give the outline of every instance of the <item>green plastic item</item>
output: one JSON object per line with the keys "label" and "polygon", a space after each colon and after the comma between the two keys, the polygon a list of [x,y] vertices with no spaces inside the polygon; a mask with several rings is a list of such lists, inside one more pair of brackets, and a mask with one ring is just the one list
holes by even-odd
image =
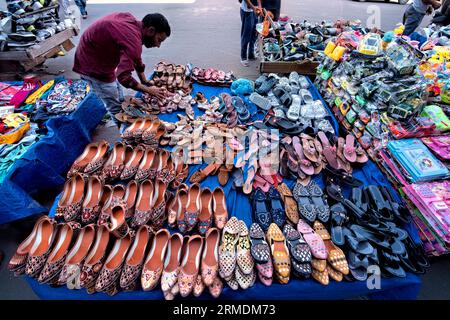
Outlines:
{"label": "green plastic item", "polygon": [[431,105],[424,107],[424,108],[421,114],[422,117],[427,117],[431,119],[435,124],[437,129],[441,131],[445,131],[450,130],[450,121],[443,111],[442,108],[436,105]]}

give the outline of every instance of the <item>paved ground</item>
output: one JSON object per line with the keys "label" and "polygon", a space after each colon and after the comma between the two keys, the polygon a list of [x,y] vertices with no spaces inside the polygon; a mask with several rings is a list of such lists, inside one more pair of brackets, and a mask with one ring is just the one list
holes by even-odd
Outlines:
{"label": "paved ground", "polygon": [[[239,77],[255,78],[258,74],[257,63],[253,63],[249,68],[242,67],[239,62],[239,46],[240,20],[237,0],[198,0],[193,4],[130,4],[124,5],[118,4],[88,5],[89,18],[83,21],[82,30],[98,18],[111,12],[120,11],[128,11],[140,18],[151,12],[160,12],[166,15],[172,26],[173,34],[160,49],[144,50],[143,59],[149,69],[161,59],[182,63],[190,62],[203,67],[212,66],[226,70],[231,70]],[[379,22],[379,27],[385,30],[391,29],[400,21],[405,7],[394,3],[374,2],[359,3],[348,0],[282,0],[282,14],[286,14],[298,20],[305,19],[312,21],[343,18],[348,19],[359,19],[365,23]],[[0,225],[0,249],[5,252],[5,259],[0,267],[0,299],[33,299],[37,298],[22,278],[13,278],[6,270],[6,264],[20,242],[32,228],[32,223],[27,220],[8,225]],[[449,272],[450,258],[441,258],[434,261],[431,271],[423,277],[423,287],[420,295],[421,299],[450,299],[450,277]],[[55,72],[62,71],[66,77],[72,78],[78,76],[71,71],[74,49],[64,57],[47,61],[48,71]],[[118,133],[115,129],[102,127],[97,130],[95,139],[106,138],[113,142]]]}

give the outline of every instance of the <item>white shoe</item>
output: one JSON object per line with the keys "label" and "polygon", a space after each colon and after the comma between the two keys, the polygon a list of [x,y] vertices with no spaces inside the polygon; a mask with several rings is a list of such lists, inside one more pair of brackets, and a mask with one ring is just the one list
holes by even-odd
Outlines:
{"label": "white shoe", "polygon": [[241,60],[241,64],[245,67],[249,67],[249,63],[248,60]]}

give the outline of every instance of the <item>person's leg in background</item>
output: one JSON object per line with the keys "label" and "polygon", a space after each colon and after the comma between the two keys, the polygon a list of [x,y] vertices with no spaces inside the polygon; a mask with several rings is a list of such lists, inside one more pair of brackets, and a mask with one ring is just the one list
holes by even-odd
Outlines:
{"label": "person's leg in background", "polygon": [[403,34],[408,36],[415,31],[422,21],[425,15],[421,13],[416,11],[412,5],[411,3],[407,8],[404,14],[403,19],[403,23],[405,27]]}
{"label": "person's leg in background", "polygon": [[76,3],[80,10],[81,16],[82,14],[83,18],[85,18],[87,17],[86,4],[86,0],[75,0],[75,4]]}
{"label": "person's leg in background", "polygon": [[119,121],[114,117],[117,113],[121,112],[121,105],[123,101],[123,93],[122,89],[120,85],[117,81],[110,83],[106,83],[95,79],[91,77],[81,76],[82,79],[88,82],[92,90],[104,103],[106,108],[114,123],[119,127],[120,125]]}
{"label": "person's leg in background", "polygon": [[248,59],[251,60],[256,60],[255,53],[255,45],[257,38],[256,26],[258,17],[253,13],[253,17],[252,22],[253,22],[251,36],[249,43],[248,54]]}
{"label": "person's leg in background", "polygon": [[246,12],[241,9],[240,11],[241,19],[241,61],[242,65],[246,66],[247,67],[249,66],[248,61],[248,50],[254,25],[253,20],[254,20],[254,16],[253,12]]}

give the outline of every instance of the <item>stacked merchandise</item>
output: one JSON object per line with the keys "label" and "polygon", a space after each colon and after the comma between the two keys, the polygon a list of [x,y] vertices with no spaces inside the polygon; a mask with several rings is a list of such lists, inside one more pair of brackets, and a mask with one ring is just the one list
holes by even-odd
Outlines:
{"label": "stacked merchandise", "polygon": [[50,117],[65,115],[72,113],[89,92],[89,88],[85,82],[81,80],[72,80],[56,79],[43,83],[37,78],[33,76],[26,76],[22,86],[5,83],[0,83],[1,109],[3,111],[0,117],[0,152],[1,156],[0,175],[2,181],[17,159],[21,158],[33,144],[46,134],[45,123]]}
{"label": "stacked merchandise", "polygon": [[[163,121],[155,117],[137,118],[122,134],[122,141],[111,146],[104,142],[90,144],[71,167],[62,195],[56,200],[50,216],[38,220],[34,231],[19,247],[8,268],[18,274],[25,273],[42,283],[65,285],[72,269],[80,271],[81,286],[91,293],[96,291],[114,294],[121,290],[154,290],[160,282],[165,299],[172,299],[178,294],[200,296],[207,288],[214,298],[226,290],[251,289],[258,277],[263,285],[271,286],[274,281],[296,287],[303,279],[311,277],[325,286],[331,281],[363,281],[368,278],[367,265],[377,265],[384,276],[406,277],[407,272],[424,273],[429,264],[412,237],[402,227],[409,217],[403,206],[395,201],[391,188],[372,185],[376,180],[366,183],[352,175],[364,176],[360,166],[373,166],[351,135],[338,138],[331,122],[333,118],[324,113],[320,118],[311,117],[311,107],[323,104],[306,79],[302,79],[295,73],[289,76],[265,75],[254,84],[258,92],[252,99],[265,108],[267,115],[264,121],[218,123],[202,114],[192,119],[184,116],[177,122]],[[206,108],[231,108],[235,97],[223,92],[200,102]],[[45,239],[34,236],[38,232],[45,233]],[[351,191],[349,197],[344,196],[344,191]],[[45,248],[38,245],[39,241],[45,242]]]}
{"label": "stacked merchandise", "polygon": [[10,51],[25,50],[30,47],[49,38],[57,33],[73,27],[73,23],[70,18],[60,22],[58,11],[58,1],[52,0],[33,1],[31,0],[8,0],[7,12],[0,12],[0,51]]}
{"label": "stacked merchandise", "polygon": [[[441,105],[443,101],[441,91],[445,86],[447,76],[445,62],[436,63],[436,56],[445,51],[429,44],[426,51],[420,51],[418,47],[419,43],[401,36],[401,27],[392,32],[387,32],[382,36],[377,33],[344,32],[328,42],[323,59],[317,70],[316,85],[332,108],[335,115],[346,131],[354,135],[361,145],[378,164],[396,186],[408,196],[406,199],[411,210],[417,213],[415,221],[422,233],[422,239],[429,254],[440,254],[447,251],[449,227],[440,216],[448,217],[450,210],[445,203],[447,197],[437,191],[427,195],[436,194],[432,201],[423,194],[413,192],[419,186],[418,190],[431,189],[427,184],[431,181],[435,182],[434,190],[440,189],[447,182],[441,180],[449,178],[449,172],[445,165],[431,153],[430,149],[439,156],[447,147],[445,135],[450,128],[450,123]],[[428,148],[417,139],[422,137]],[[392,139],[406,139],[397,141]],[[432,243],[439,243],[433,247]]]}
{"label": "stacked merchandise", "polygon": [[258,25],[257,29],[261,38],[261,42],[260,53],[265,61],[296,61],[308,59],[312,61],[318,61],[318,53],[322,52],[325,48],[325,43],[330,37],[334,37],[347,30],[362,30],[361,21],[346,21],[338,20],[334,23],[326,21],[319,23],[313,23],[306,20],[302,22],[293,22],[287,17],[281,18],[279,22],[271,22],[267,16],[263,23]]}

